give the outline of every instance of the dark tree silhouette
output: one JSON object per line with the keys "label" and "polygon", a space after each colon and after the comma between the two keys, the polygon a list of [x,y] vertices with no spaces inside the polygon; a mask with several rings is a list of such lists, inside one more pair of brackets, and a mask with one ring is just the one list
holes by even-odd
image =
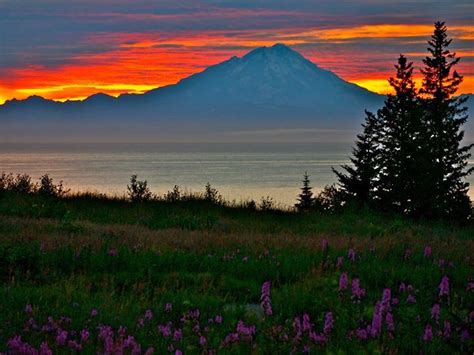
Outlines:
{"label": "dark tree silhouette", "polygon": [[364,130],[362,134],[357,135],[356,147],[353,150],[351,161],[353,165],[343,165],[342,168],[347,172],[345,173],[332,169],[337,176],[339,181],[339,186],[346,202],[360,204],[369,204],[375,200],[374,196],[376,188],[379,171],[380,147],[380,137],[381,127],[379,118],[373,113],[366,111],[366,117],[365,122],[362,126]]}
{"label": "dark tree silhouette", "polygon": [[298,197],[298,201],[295,205],[296,209],[301,212],[305,212],[309,211],[313,208],[314,204],[314,198],[312,190],[312,188],[310,185],[309,175],[305,172],[302,182],[303,182],[303,187],[301,188],[301,192]]}
{"label": "dark tree silhouette", "polygon": [[420,164],[426,167],[426,159],[422,151],[423,144],[421,134],[422,128],[422,113],[413,78],[413,63],[408,61],[405,56],[400,55],[398,62],[395,66],[396,70],[396,76],[390,78],[389,82],[395,93],[388,95],[383,107],[377,113],[381,130],[379,133],[381,146],[380,153],[380,171],[377,194],[382,208],[410,214],[416,210],[418,181],[425,178],[419,174],[426,169],[420,169]]}
{"label": "dark tree silhouette", "polygon": [[149,200],[152,198],[152,194],[149,189],[147,181],[143,181],[137,180],[137,175],[132,175],[130,179],[130,183],[127,187],[128,195],[132,202],[141,202]]}
{"label": "dark tree silhouette", "polygon": [[444,22],[436,22],[434,32],[429,43],[429,55],[423,60],[424,66],[422,73],[424,77],[421,92],[425,114],[424,118],[425,128],[425,138],[428,148],[429,159],[431,163],[428,172],[430,179],[424,182],[427,193],[424,214],[429,217],[448,217],[465,218],[472,213],[470,200],[467,194],[469,186],[465,179],[474,169],[467,169],[468,160],[471,155],[469,152],[473,145],[461,146],[464,134],[460,127],[467,122],[467,108],[463,106],[466,100],[454,97],[463,79],[455,69],[460,59],[452,52],[448,48],[452,40],[448,39],[447,28]]}

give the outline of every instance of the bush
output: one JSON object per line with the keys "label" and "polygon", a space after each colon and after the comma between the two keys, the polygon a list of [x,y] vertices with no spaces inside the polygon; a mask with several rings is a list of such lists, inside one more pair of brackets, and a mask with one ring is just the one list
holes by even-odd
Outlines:
{"label": "bush", "polygon": [[222,194],[221,196],[218,191],[218,190],[212,187],[209,182],[208,182],[205,187],[205,190],[204,199],[213,203],[218,204],[222,204],[223,200]]}
{"label": "bush", "polygon": [[13,181],[13,176],[11,173],[7,174],[4,172],[2,172],[0,176],[0,194],[5,191],[9,190],[12,185]]}
{"label": "bush", "polygon": [[165,195],[165,197],[164,197],[167,202],[173,202],[180,201],[182,197],[181,194],[180,187],[177,185],[175,185],[172,191],[168,191]]}
{"label": "bush", "polygon": [[325,186],[323,190],[318,194],[314,200],[314,209],[318,211],[329,211],[333,212],[338,210],[342,208],[344,204],[344,199],[341,191],[337,189],[335,184]]}
{"label": "bush", "polygon": [[35,184],[31,181],[31,177],[27,174],[17,174],[17,176],[16,177],[11,179],[8,186],[8,190],[24,194],[28,194],[36,192],[37,188],[37,184]]}
{"label": "bush", "polygon": [[273,198],[269,196],[267,196],[261,198],[260,204],[259,206],[262,211],[266,211],[273,210],[275,204]]}
{"label": "bush", "polygon": [[60,184],[55,185],[53,179],[47,173],[40,178],[40,184],[38,189],[38,193],[48,196],[57,197],[61,197],[68,193],[70,191],[64,189],[62,180],[58,183]]}
{"label": "bush", "polygon": [[146,180],[143,181],[137,180],[137,175],[132,175],[130,179],[130,183],[127,187],[129,199],[133,202],[141,202],[150,200],[152,198],[152,194],[149,189],[148,184]]}

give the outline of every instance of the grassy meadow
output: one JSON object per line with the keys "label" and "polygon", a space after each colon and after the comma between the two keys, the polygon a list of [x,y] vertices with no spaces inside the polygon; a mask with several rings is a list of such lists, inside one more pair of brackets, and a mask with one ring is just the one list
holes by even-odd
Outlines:
{"label": "grassy meadow", "polygon": [[467,353],[473,352],[474,290],[474,225],[460,226],[439,222],[418,222],[368,211],[347,211],[339,213],[300,213],[218,205],[205,200],[128,202],[124,199],[90,195],[67,195],[63,198],[8,192],[0,194],[0,351],[16,354],[84,353],[176,354],[213,353],[235,354],[318,353]]}

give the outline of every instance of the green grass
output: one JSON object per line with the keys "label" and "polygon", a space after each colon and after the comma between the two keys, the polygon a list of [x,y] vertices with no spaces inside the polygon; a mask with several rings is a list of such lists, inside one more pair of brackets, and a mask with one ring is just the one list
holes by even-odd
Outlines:
{"label": "green grass", "polygon": [[[152,346],[157,354],[179,349],[186,353],[201,353],[206,350],[216,350],[220,353],[278,353],[301,352],[307,344],[313,352],[342,353],[381,353],[385,352],[466,353],[472,350],[472,340],[461,342],[461,331],[473,332],[469,313],[474,307],[474,291],[467,289],[468,282],[473,279],[474,226],[458,226],[441,223],[408,221],[399,217],[379,215],[369,211],[347,212],[336,214],[301,214],[279,211],[255,211],[242,208],[217,206],[203,201],[129,203],[125,200],[83,196],[61,199],[5,193],[0,198],[0,351],[7,351],[7,341],[17,334],[37,349],[43,341],[61,353],[74,351],[56,344],[57,330],[49,333],[41,330],[50,315],[58,328],[68,330],[68,340],[79,340],[78,332],[85,328],[90,330],[90,340],[82,344],[82,352],[93,354],[105,347],[96,330],[100,323],[114,328],[115,343],[119,343],[118,328],[123,325],[141,346],[142,352]],[[359,340],[352,332],[371,323],[375,304],[382,296],[383,288],[389,288],[400,304],[391,306],[396,330],[390,333],[384,325],[381,335],[368,340]],[[330,311],[335,316],[334,329],[323,344],[310,341],[307,332],[298,341],[293,327],[294,319],[308,313],[316,333],[322,333],[325,314]],[[359,278],[366,294],[359,304],[351,299],[350,290],[338,293],[339,276],[346,271],[351,279]],[[224,339],[235,330],[239,319],[257,329],[251,340],[243,337],[236,344],[225,344]],[[262,316],[259,307],[262,283],[271,281],[272,316]],[[157,326],[168,322],[183,331],[183,340],[175,341],[158,333]],[[438,285],[443,276],[450,277],[450,297],[439,297]],[[412,285],[416,303],[408,304],[407,293],[398,292],[401,282]],[[448,339],[438,336],[436,332],[444,326],[444,319],[452,324],[452,336]],[[431,318],[431,308],[435,302],[441,305],[440,324]],[[431,324],[435,334],[432,341],[423,341],[426,324]],[[153,311],[153,318],[140,327],[138,323],[148,308]],[[351,263],[346,256],[350,247],[357,251],[357,260]],[[208,324],[208,319],[223,315],[223,324]],[[433,248],[433,255],[425,258],[422,251],[427,244]],[[189,318],[188,311],[200,309],[200,319]],[[320,249],[323,239],[329,240],[329,250],[326,254]],[[172,303],[174,309],[168,313],[164,311],[165,303]],[[338,267],[335,260],[344,255],[344,264]],[[199,345],[200,334],[206,338],[206,346]],[[27,303],[33,306],[32,314],[25,313]],[[98,317],[89,317],[92,309],[98,309]],[[406,249],[413,251],[406,259]]]}

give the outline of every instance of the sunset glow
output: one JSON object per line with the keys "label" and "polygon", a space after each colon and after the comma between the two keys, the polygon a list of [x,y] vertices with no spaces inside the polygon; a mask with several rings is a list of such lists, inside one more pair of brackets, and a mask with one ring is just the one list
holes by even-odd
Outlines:
{"label": "sunset glow", "polygon": [[[0,104],[13,98],[22,99],[34,95],[61,101],[80,100],[99,92],[115,96],[125,93],[143,93],[154,88],[176,83],[181,79],[234,56],[241,56],[256,47],[283,43],[292,47],[321,67],[332,71],[344,79],[379,93],[391,92],[386,79],[393,73],[393,64],[400,53],[404,53],[420,67],[427,41],[432,31],[432,22],[404,14],[405,22],[400,21],[401,15],[378,14],[372,17],[340,15],[343,19],[336,22],[336,9],[325,5],[322,9],[292,9],[269,5],[261,8],[243,6],[229,7],[176,7],[165,1],[164,9],[151,7],[149,2],[139,1],[133,8],[121,0],[117,8],[110,6],[96,6],[91,1],[81,0],[82,9],[51,7],[51,14],[33,2],[27,13],[21,12],[9,1],[0,3],[0,11],[4,10],[0,23]],[[462,58],[459,70],[465,79],[461,87],[461,93],[474,92],[474,27],[463,18],[454,18],[448,25],[453,41],[453,48]],[[50,30],[50,34],[33,32],[39,27]],[[24,22],[15,22],[20,14],[24,17]],[[16,23],[17,32],[11,31]],[[367,7],[373,3],[367,0]]]}

